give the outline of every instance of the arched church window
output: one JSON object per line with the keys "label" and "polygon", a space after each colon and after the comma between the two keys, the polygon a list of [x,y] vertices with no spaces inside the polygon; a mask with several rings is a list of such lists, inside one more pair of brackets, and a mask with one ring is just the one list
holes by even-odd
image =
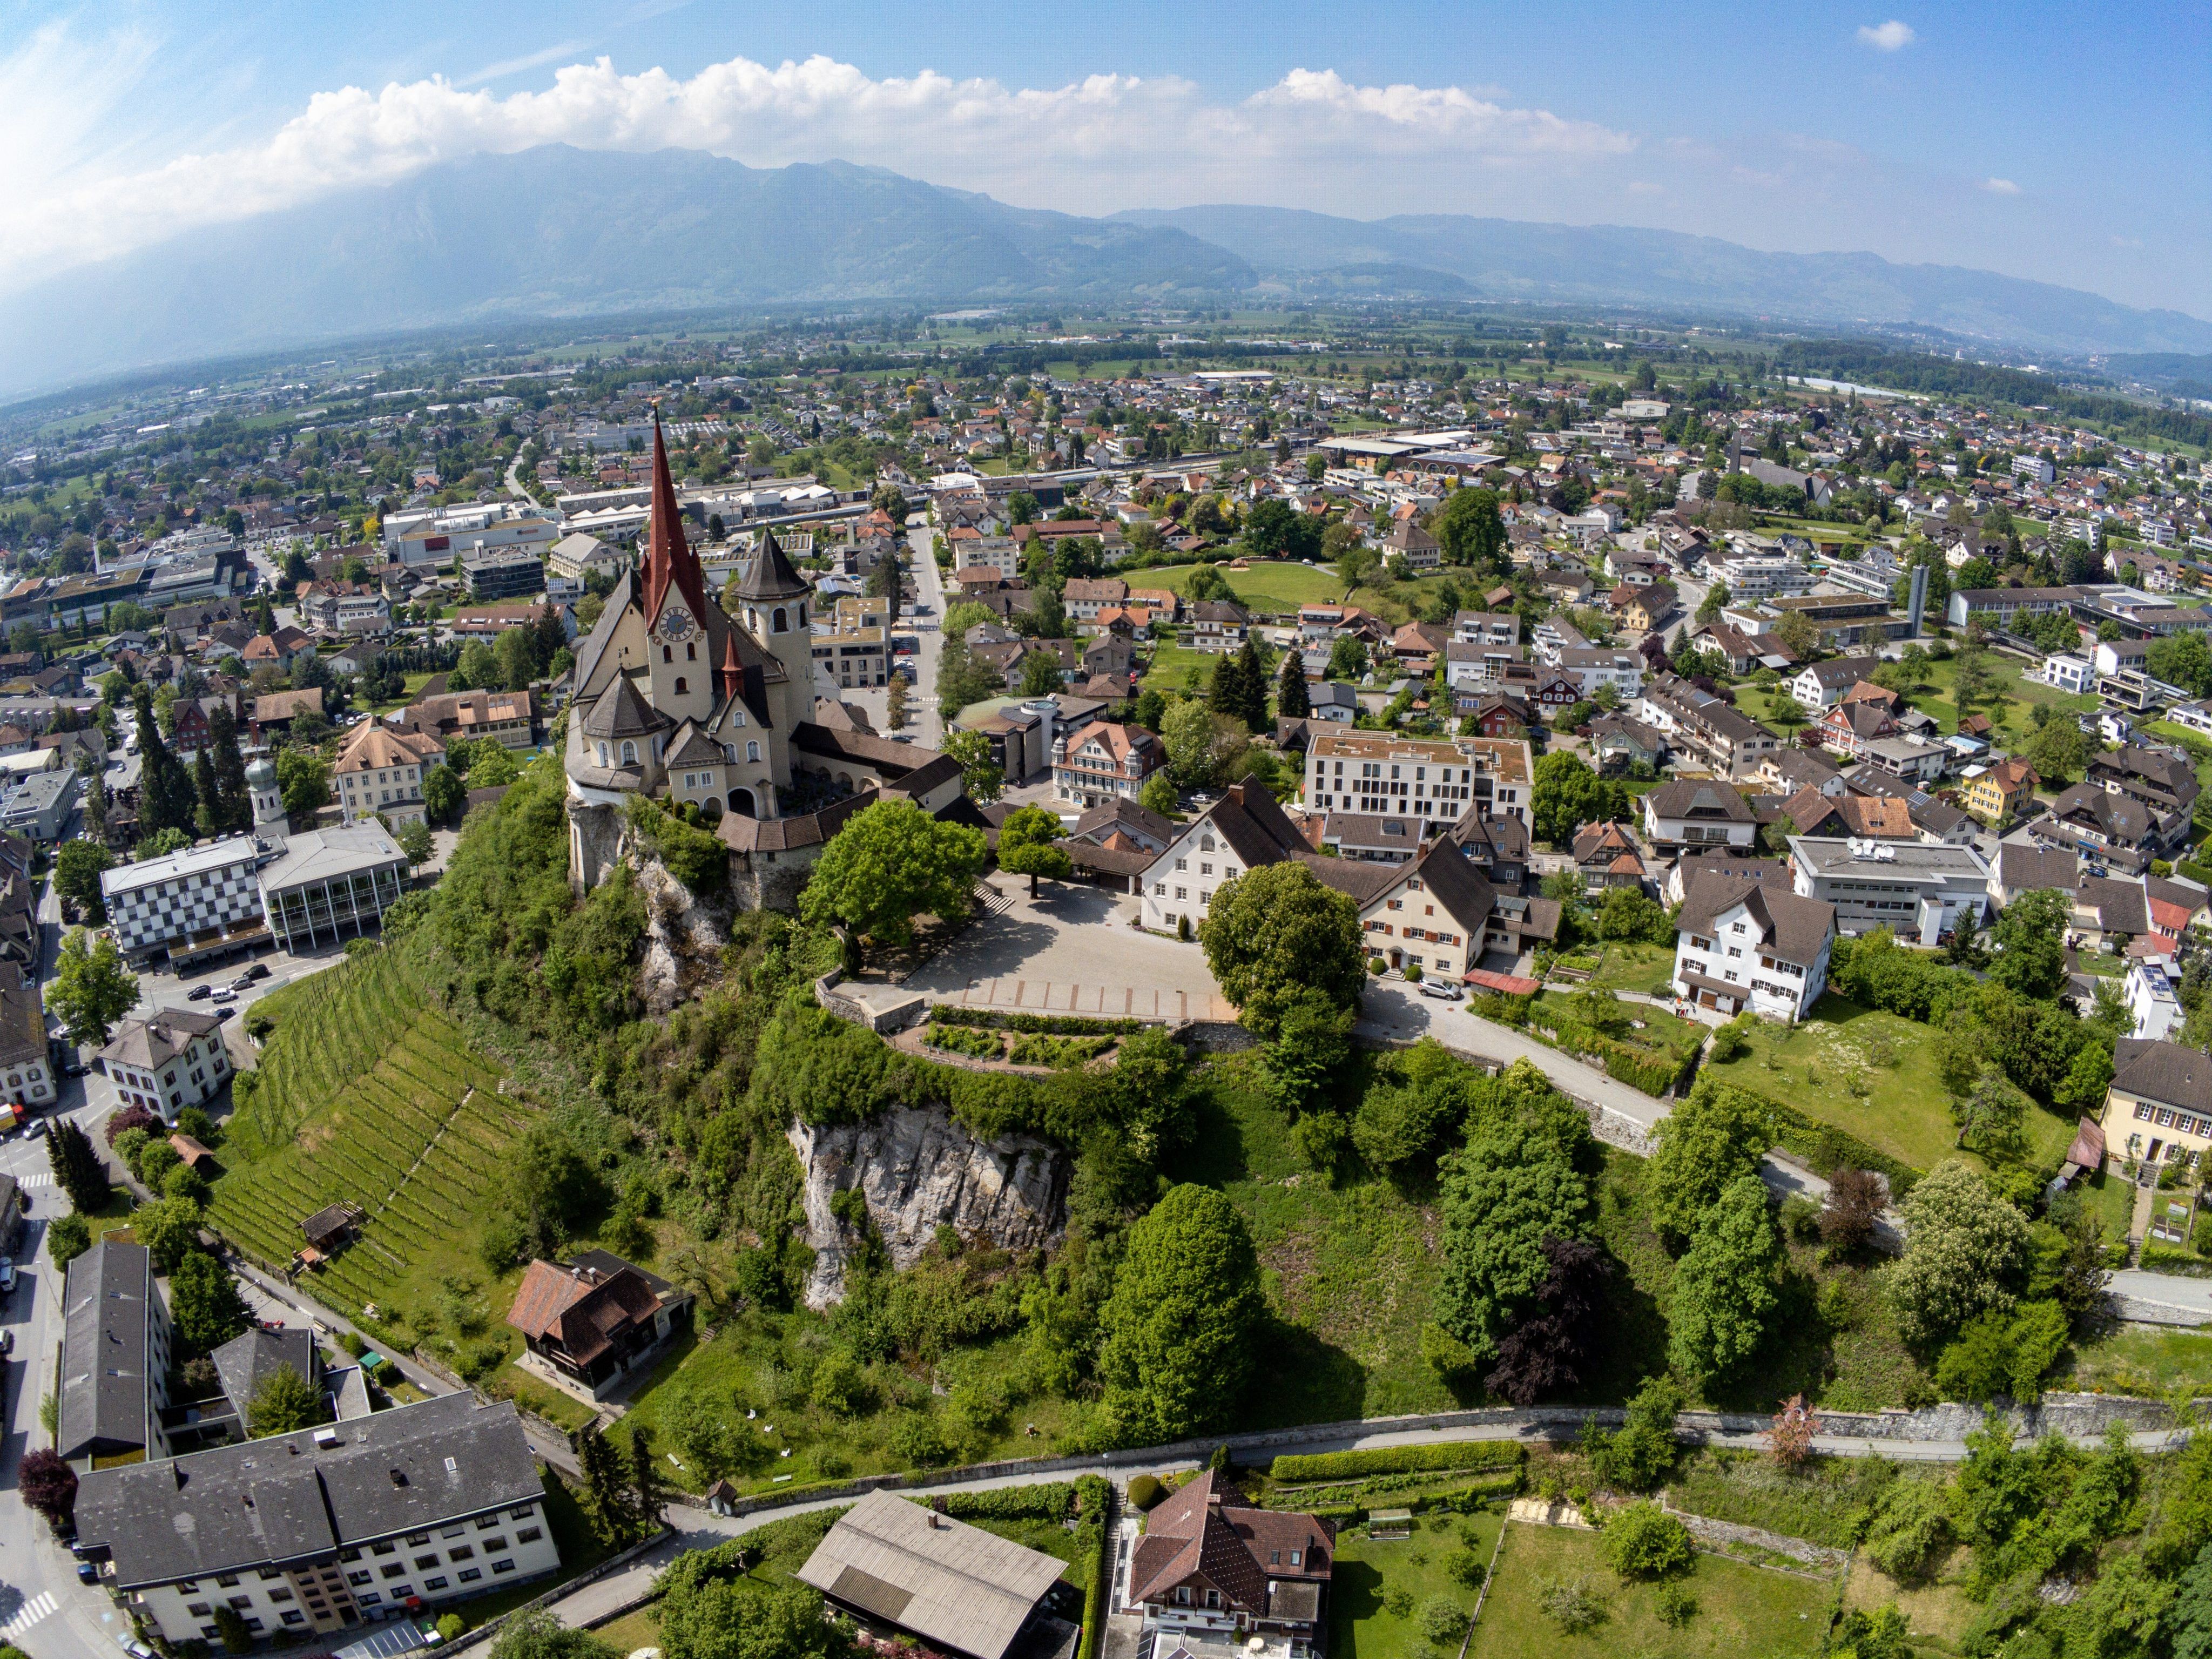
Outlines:
{"label": "arched church window", "polygon": [[748,762],[758,762],[761,758],[759,744],[757,739],[746,743]]}
{"label": "arched church window", "polygon": [[687,682],[685,677],[677,677],[674,688],[676,694],[680,695],[685,694],[687,690]]}
{"label": "arched church window", "polygon": [[625,766],[636,764],[637,760],[637,749],[634,740],[625,740],[622,743],[621,749],[623,763]]}
{"label": "arched church window", "polygon": [[772,632],[779,634],[788,631],[787,611],[781,607],[778,607],[773,611],[771,625]]}

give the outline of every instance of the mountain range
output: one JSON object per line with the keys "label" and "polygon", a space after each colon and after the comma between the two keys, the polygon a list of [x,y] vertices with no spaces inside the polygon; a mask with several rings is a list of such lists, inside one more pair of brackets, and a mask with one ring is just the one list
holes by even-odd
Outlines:
{"label": "mountain range", "polygon": [[551,146],[442,164],[398,182],[205,229],[58,276],[0,299],[0,389],[18,392],[167,363],[409,330],[485,323],[819,301],[957,302],[1369,297],[1577,304],[1835,328],[1917,325],[2046,352],[2212,352],[2212,325],[2177,312],[2133,309],[2090,294],[1963,268],[1898,264],[1866,253],[1775,254],[1679,233],[1428,215],[1364,222],[1275,207],[1199,207],[1089,217],[1018,208],[875,168],[835,162],[758,169],[693,150],[624,154]]}

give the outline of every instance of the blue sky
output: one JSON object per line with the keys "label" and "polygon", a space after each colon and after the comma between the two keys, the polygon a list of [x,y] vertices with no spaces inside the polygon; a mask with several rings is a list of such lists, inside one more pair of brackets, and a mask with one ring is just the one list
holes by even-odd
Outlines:
{"label": "blue sky", "polygon": [[756,165],[840,157],[1072,212],[1243,200],[1360,216],[1431,210],[1667,227],[1785,251],[1863,249],[1899,259],[1979,266],[2212,316],[2212,7],[2173,5],[1838,6],[1355,4],[1037,6],[467,3],[176,3],[0,9],[0,149],[17,173],[16,234],[0,245],[0,284],[216,221],[387,178],[456,155],[560,139],[596,148],[704,147]]}

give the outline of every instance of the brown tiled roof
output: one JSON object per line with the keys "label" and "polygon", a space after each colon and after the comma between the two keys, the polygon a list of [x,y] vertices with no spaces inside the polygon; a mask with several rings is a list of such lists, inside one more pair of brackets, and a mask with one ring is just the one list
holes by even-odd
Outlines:
{"label": "brown tiled roof", "polygon": [[1690,886],[1677,921],[1678,931],[1711,934],[1716,918],[1741,903],[1760,930],[1760,941],[1783,959],[1801,965],[1812,965],[1833,932],[1835,910],[1830,902],[1800,896],[1763,884],[1748,884],[1702,872]]}
{"label": "brown tiled roof", "polygon": [[[1195,1576],[1220,1589],[1234,1604],[1254,1611],[1267,1612],[1269,1580],[1322,1583],[1334,1576],[1334,1532],[1328,1523],[1308,1513],[1256,1510],[1218,1474],[1208,1470],[1152,1510],[1131,1563],[1131,1600],[1138,1601],[1164,1598],[1179,1583]],[[1288,1558],[1294,1550],[1301,1559],[1294,1567]]]}
{"label": "brown tiled roof", "polygon": [[532,1262],[517,1290],[507,1322],[534,1341],[551,1335],[574,1360],[586,1364],[609,1346],[613,1335],[629,1327],[652,1320],[661,1301],[636,1271],[628,1267],[606,1276],[541,1260]]}

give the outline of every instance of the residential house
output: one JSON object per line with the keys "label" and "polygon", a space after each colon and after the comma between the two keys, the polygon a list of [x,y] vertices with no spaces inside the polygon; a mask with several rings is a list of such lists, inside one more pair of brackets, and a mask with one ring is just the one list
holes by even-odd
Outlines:
{"label": "residential house", "polygon": [[1381,544],[1385,562],[1404,572],[1417,574],[1431,573],[1441,568],[1441,546],[1435,538],[1409,518],[1395,523]]}
{"label": "residential house", "polygon": [[14,961],[0,956],[0,1086],[5,1100],[17,1105],[34,1109],[51,1105],[58,1098],[52,1060],[49,1048],[41,990],[36,981],[27,980],[21,967]]}
{"label": "residential house", "polygon": [[2168,751],[2130,744],[2114,753],[2100,753],[2090,757],[2085,780],[2107,791],[2141,802],[2156,814],[2162,826],[2173,825],[2170,843],[2178,848],[2187,838],[2190,820],[2201,790],[2192,765],[2186,758]]}
{"label": "residential house", "polygon": [[2031,806],[2040,777],[2025,760],[2009,757],[1988,767],[1967,772],[1961,781],[1959,799],[1966,811],[1984,824],[2001,832],[2014,817]]}
{"label": "residential house", "polygon": [[266,744],[289,732],[297,720],[310,714],[319,718],[325,716],[324,690],[319,686],[299,690],[278,691],[253,698],[248,714],[249,729],[255,742]]}
{"label": "residential house", "polygon": [[2043,844],[2069,847],[2087,859],[2110,865],[2131,874],[2143,874],[2153,859],[2164,856],[2177,839],[2186,839],[2187,820],[2163,821],[2146,805],[2135,798],[2113,793],[2086,781],[2064,790],[2051,804],[2045,815],[2028,824],[2029,836]]}
{"label": "residential house", "polygon": [[1625,626],[1632,630],[1656,632],[1670,625],[1681,614],[1675,589],[1667,582],[1656,581],[1638,589],[1622,609],[1620,615]]}
{"label": "residential house", "polygon": [[2120,951],[2133,940],[2152,935],[2148,896],[2142,882],[2090,875],[2082,879],[2072,896],[2073,906],[2069,921],[2069,943],[2100,950]]}
{"label": "residential house", "polygon": [[1677,919],[1678,939],[1674,982],[1677,994],[1700,1007],[1730,1015],[1747,1011],[1792,1023],[1807,1016],[1826,988],[1826,974],[1838,928],[1835,906],[1760,882],[1735,880],[1709,872],[1699,875],[1689,889]]}
{"label": "residential house", "polygon": [[2130,1037],[2161,1042],[2178,1036],[2185,1020],[2185,1012],[2179,1001],[2178,983],[2165,964],[2155,960],[2138,959],[2130,962],[2123,979],[2123,996],[2131,1018]]}
{"label": "residential house", "polygon": [[1335,1560],[1334,1523],[1310,1513],[1253,1507],[1221,1472],[1207,1471],[1176,1491],[1151,1511],[1131,1553],[1127,1602],[1142,1609],[1151,1649],[1170,1656],[1185,1645],[1207,1652],[1259,1642],[1264,1654],[1302,1659],[1322,1646]]}
{"label": "residential house", "polygon": [[1879,840],[1917,841],[1920,834],[1911,817],[1909,803],[1901,798],[1850,793],[1831,795],[1809,787],[1788,799],[1781,809],[1790,830],[1800,836],[1860,837]]}
{"label": "residential house", "polygon": [[1656,849],[1716,847],[1749,848],[1756,842],[1758,817],[1741,793],[1729,784],[1715,780],[1678,780],[1660,785],[1643,796],[1644,837]]}
{"label": "residential house", "polygon": [[1243,606],[1231,601],[1207,600],[1193,605],[1189,637],[1192,647],[1201,651],[1218,653],[1234,651],[1241,646],[1249,626],[1249,616]]}
{"label": "residential house", "polygon": [[81,1543],[86,1532],[82,1484],[97,1463],[133,1457],[160,1460],[168,1454],[162,1414],[167,1406],[173,1332],[165,1301],[155,1284],[150,1255],[145,1246],[103,1236],[64,1268],[55,1449],[80,1475],[78,1522]]}
{"label": "residential house", "polygon": [[1556,665],[1562,676],[1575,680],[1584,697],[1593,697],[1601,689],[1610,687],[1626,702],[1640,693],[1644,677],[1642,659],[1633,652],[1587,647],[1562,648]]}
{"label": "residential house", "polygon": [[1128,584],[1116,577],[1095,579],[1070,579],[1064,584],[1062,599],[1064,611],[1070,618],[1082,622],[1097,621],[1103,609],[1122,607],[1128,598]]}
{"label": "residential house", "polygon": [[655,1363],[670,1336],[688,1327],[694,1299],[690,1293],[605,1250],[592,1249],[564,1261],[532,1261],[526,1268],[510,1307],[507,1322],[523,1335],[532,1370],[566,1389],[599,1400],[630,1372]]}
{"label": "residential house", "polygon": [[1641,890],[1648,877],[1641,850],[1625,825],[1616,823],[1593,823],[1578,829],[1572,843],[1572,855],[1587,896],[1600,896],[1611,887],[1626,887]]}
{"label": "residential house", "polygon": [[1520,617],[1513,612],[1492,613],[1462,610],[1455,614],[1451,625],[1451,640],[1462,644],[1515,645],[1520,642]]}
{"label": "residential house", "polygon": [[535,707],[532,693],[483,690],[430,694],[427,692],[387,719],[397,729],[434,736],[449,746],[455,738],[474,739],[489,736],[511,750],[526,750],[533,745]]}
{"label": "residential house", "polygon": [[1871,655],[1836,659],[1810,665],[1799,671],[1790,682],[1792,696],[1810,712],[1818,714],[1835,706],[1859,683],[1869,680],[1879,665],[1879,658]]}
{"label": "residential house", "polygon": [[425,770],[442,761],[446,750],[437,738],[425,732],[398,731],[365,721],[353,732],[332,770],[343,822],[350,823],[364,817],[380,817],[397,827],[426,823],[422,784]]}
{"label": "residential house", "polygon": [[1690,889],[1702,874],[1713,874],[1728,879],[1765,884],[1771,887],[1790,891],[1794,878],[1787,863],[1779,860],[1762,859],[1722,848],[1698,852],[1686,850],[1676,857],[1660,884],[1660,897],[1669,907],[1684,903]]}
{"label": "residential house", "polygon": [[1765,758],[1786,745],[1778,733],[1741,713],[1722,697],[1669,673],[1661,673],[1644,685],[1635,712],[1638,719],[1670,739],[1674,748],[1689,753],[1723,778],[1751,777]]}
{"label": "residential house", "polygon": [[1133,802],[1150,776],[1166,764],[1166,751],[1158,736],[1145,728],[1115,722],[1095,721],[1069,735],[1063,732],[1054,740],[1052,762],[1054,796],[1092,809],[1121,798]]}
{"label": "residential house", "polygon": [[1825,748],[1854,760],[1868,758],[1872,745],[1879,739],[1897,736],[1897,722],[1887,710],[1876,702],[1843,701],[1832,704],[1813,727]]}
{"label": "residential house", "polygon": [[1514,817],[1526,825],[1534,762],[1526,740],[1473,738],[1442,741],[1413,739],[1381,732],[1347,732],[1317,734],[1310,741],[1302,799],[1309,809],[1356,811],[1379,816],[1408,816],[1449,822],[1458,818],[1473,805],[1481,805],[1485,816]]}
{"label": "residential house", "polygon": [[1599,716],[1585,727],[1590,751],[1601,775],[1610,775],[1641,766],[1656,769],[1664,757],[1667,750],[1664,738],[1657,731],[1624,714]]}
{"label": "residential house", "polygon": [[185,1107],[203,1105],[217,1096],[233,1072],[217,1015],[196,1010],[163,1008],[145,1018],[125,1018],[95,1057],[114,1086],[118,1105],[143,1107],[170,1121]]}
{"label": "residential house", "polygon": [[2212,1060],[2203,1052],[2169,1042],[2128,1036],[2114,1044],[2114,1072],[2100,1119],[2107,1146],[2121,1150],[2129,1160],[2196,1167],[2212,1140]]}
{"label": "residential house", "polygon": [[[1457,981],[1479,967],[1486,951],[1498,950],[1517,957],[1532,939],[1525,902],[1514,895],[1502,897],[1449,836],[1433,838],[1411,860],[1391,866],[1390,877],[1359,899],[1361,927],[1369,954],[1395,971],[1415,967],[1425,975]],[[1544,912],[1535,918],[1535,929],[1547,940],[1557,933],[1556,905],[1543,900]]]}
{"label": "residential house", "polygon": [[1425,820],[1403,817],[1383,817],[1347,812],[1328,812],[1319,819],[1318,844],[1346,860],[1400,864],[1409,860],[1421,850],[1425,836],[1434,833]]}

